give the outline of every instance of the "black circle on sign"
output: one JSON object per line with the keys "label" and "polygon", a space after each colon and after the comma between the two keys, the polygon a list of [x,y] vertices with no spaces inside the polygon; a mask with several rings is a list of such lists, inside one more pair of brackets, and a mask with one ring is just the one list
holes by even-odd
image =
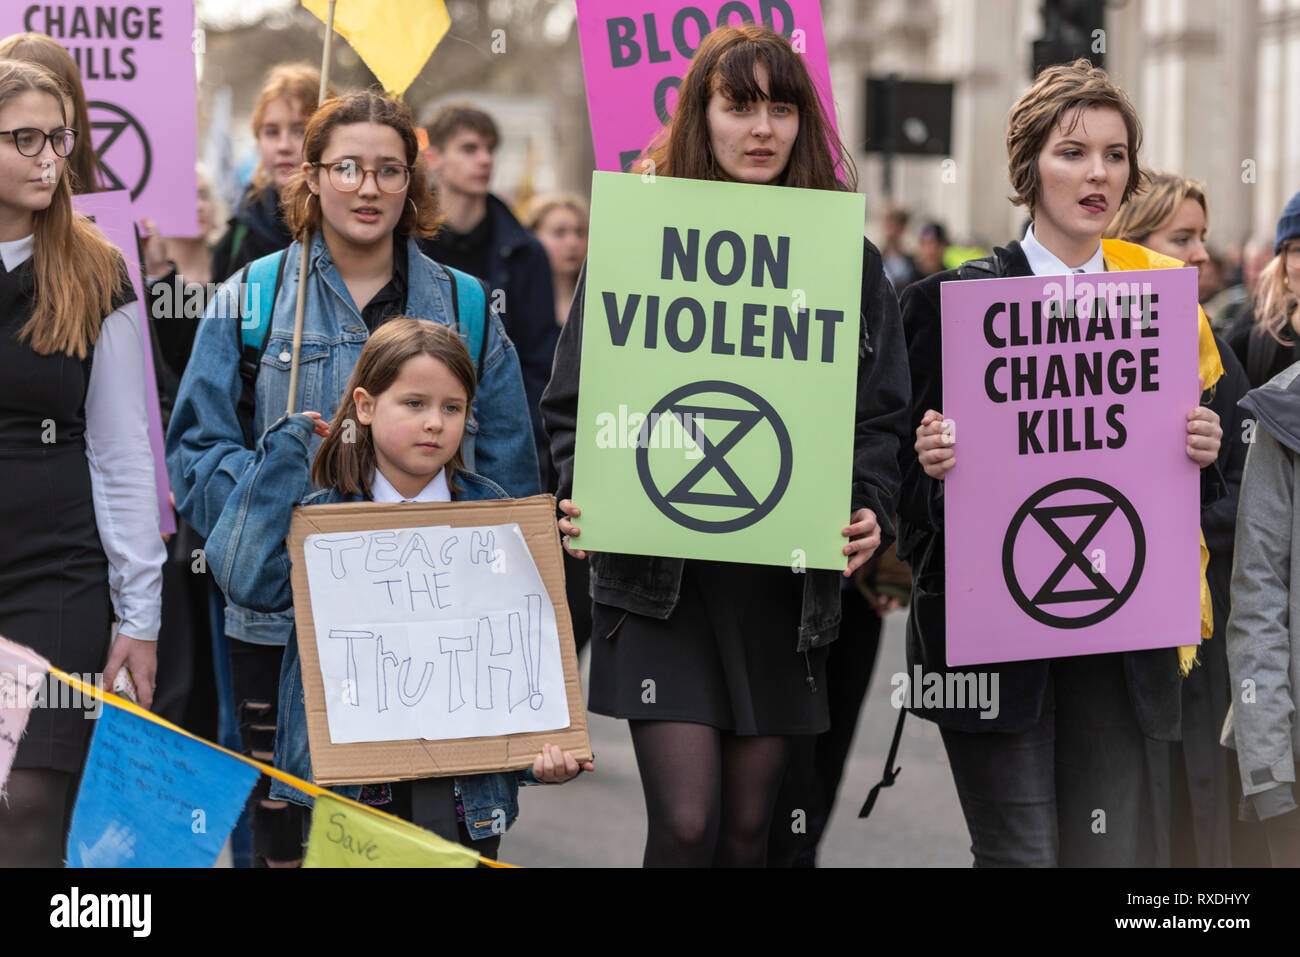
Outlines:
{"label": "black circle on sign", "polygon": [[[1091,478],[1070,478],[1050,483],[1031,495],[1019,508],[1008,525],[1003,544],[1002,561],[1004,577],[1012,597],[1020,608],[1033,619],[1051,627],[1066,628],[1084,628],[1103,621],[1123,606],[1136,589],[1144,567],[1146,546],[1144,530],[1136,509],[1124,495],[1110,485]],[[1028,597],[1017,579],[1014,566],[1014,546],[1025,520],[1040,503],[1058,493],[1070,490],[1088,491],[1102,495],[1116,506],[1128,521],[1134,537],[1134,556],[1132,568],[1123,586],[1109,603],[1086,615],[1072,618],[1050,614]]]}
{"label": "black circle on sign", "polygon": [[[143,126],[132,114],[117,105],[102,101],[92,101],[87,104],[88,112],[98,109],[118,115],[121,119],[117,121],[92,120],[90,126],[94,129],[107,128],[113,131],[96,150],[97,161],[102,171],[112,182],[107,184],[110,189],[129,188],[131,200],[137,199],[149,181],[152,164],[152,156],[149,138]],[[103,157],[127,128],[133,130],[139,139],[143,154],[143,165],[138,179],[134,186],[126,186]]]}
{"label": "black circle on sign", "polygon": [[[792,444],[788,430],[772,405],[754,391],[734,383],[718,380],[704,380],[678,387],[659,400],[647,415],[640,432],[636,452],[637,471],[643,488],[653,504],[669,519],[686,528],[707,533],[723,533],[735,531],[754,525],[774,509],[786,491],[792,474],[793,459]],[[686,513],[672,505],[656,485],[650,472],[648,457],[651,428],[664,412],[687,397],[710,392],[732,395],[749,403],[771,426],[778,442],[780,457],[777,479],[768,495],[746,514],[722,521],[707,521]]]}

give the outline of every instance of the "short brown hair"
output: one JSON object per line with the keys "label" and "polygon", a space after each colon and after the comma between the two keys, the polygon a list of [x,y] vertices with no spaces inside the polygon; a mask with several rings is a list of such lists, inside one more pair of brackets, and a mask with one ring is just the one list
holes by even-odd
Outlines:
{"label": "short brown hair", "polygon": [[1039,155],[1053,130],[1066,122],[1067,114],[1072,114],[1070,129],[1076,124],[1082,111],[1091,108],[1110,108],[1119,112],[1127,130],[1129,174],[1121,200],[1125,202],[1143,184],[1144,176],[1138,158],[1142,136],[1141,125],[1136,111],[1126,94],[1111,82],[1106,72],[1082,58],[1071,63],[1048,67],[1040,73],[1028,91],[1021,96],[1010,112],[1007,136],[1009,176],[1014,192],[1012,204],[1027,206],[1033,216],[1041,185],[1038,164]]}
{"label": "short brown hair", "polygon": [[1125,202],[1104,234],[1106,238],[1117,238],[1141,245],[1153,233],[1162,228],[1173,218],[1186,199],[1194,199],[1201,207],[1206,217],[1207,229],[1209,220],[1208,203],[1204,184],[1169,173],[1146,172],[1147,186]]}
{"label": "short brown hair", "polygon": [[[372,493],[370,482],[377,460],[370,428],[359,423],[354,396],[355,389],[363,388],[375,398],[391,387],[407,360],[420,355],[427,355],[444,363],[466,389],[466,420],[476,392],[476,377],[474,364],[460,335],[449,327],[433,321],[400,316],[383,323],[368,339],[354,368],[327,437],[318,449],[312,468],[312,481],[319,488],[331,487],[346,495],[361,495],[369,499]],[[455,490],[454,478],[457,471],[467,469],[459,445],[447,466],[448,484]]]}
{"label": "short brown hair", "polygon": [[[306,63],[287,63],[273,66],[269,70],[252,113],[251,122],[252,131],[255,139],[259,137],[267,109],[271,103],[278,99],[285,99],[298,105],[308,121],[318,107],[321,77],[318,69]],[[263,168],[259,158],[253,177],[254,186],[261,189],[270,183],[270,173]],[[335,96],[335,89],[331,85],[327,87],[327,98]]]}
{"label": "short brown hair", "polygon": [[450,139],[462,129],[469,129],[485,139],[490,151],[495,151],[500,139],[497,125],[490,115],[473,104],[465,102],[458,102],[444,105],[437,110],[426,127],[429,145],[435,149],[442,150]]}
{"label": "short brown hair", "polygon": [[[308,123],[303,139],[303,160],[308,163],[319,163],[336,127],[349,124],[372,123],[389,126],[397,132],[404,145],[406,164],[412,168],[406,193],[408,200],[393,232],[403,237],[416,233],[427,237],[435,234],[442,221],[436,197],[429,188],[425,166],[421,157],[410,112],[401,102],[372,91],[352,93],[326,100],[316,111]],[[308,176],[300,171],[285,189],[284,202],[286,223],[295,239],[304,242],[310,234],[321,227],[321,208],[319,197],[311,192]]]}

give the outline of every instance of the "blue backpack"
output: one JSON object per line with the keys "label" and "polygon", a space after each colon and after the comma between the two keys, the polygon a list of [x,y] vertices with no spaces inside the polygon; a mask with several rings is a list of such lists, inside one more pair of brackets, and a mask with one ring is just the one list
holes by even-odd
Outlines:
{"label": "blue backpack", "polygon": [[[267,255],[248,264],[241,273],[242,302],[240,332],[241,356],[239,366],[241,393],[237,405],[237,414],[247,447],[254,448],[256,439],[252,434],[256,379],[269,334],[275,301],[285,267],[285,249]],[[452,296],[457,331],[464,339],[480,380],[482,375],[483,350],[488,318],[486,289],[481,280],[447,266],[443,266],[453,279]]]}

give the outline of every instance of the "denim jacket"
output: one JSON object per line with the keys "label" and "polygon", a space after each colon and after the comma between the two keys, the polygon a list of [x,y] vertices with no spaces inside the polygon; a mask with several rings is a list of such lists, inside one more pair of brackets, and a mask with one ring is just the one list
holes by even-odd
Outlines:
{"label": "denim jacket", "polygon": [[[314,424],[310,417],[298,413],[275,422],[259,439],[254,465],[243,473],[207,542],[205,551],[209,568],[224,593],[241,606],[261,612],[279,612],[292,608],[291,564],[286,544],[295,496],[286,490],[301,488],[308,481]],[[279,719],[275,735],[274,764],[278,768],[310,782],[312,774],[297,636],[292,623],[282,663],[279,690]],[[468,832],[478,839],[501,834],[518,816],[517,792],[519,784],[537,784],[530,768],[525,771],[471,775],[458,777]],[[472,472],[458,471],[455,481],[464,490],[454,494],[454,500],[483,500],[509,497],[496,483]],[[314,798],[277,780],[272,783],[272,798],[311,806]],[[363,500],[358,496],[347,497],[329,487],[306,496],[298,504],[311,505]],[[330,789],[354,801],[360,796],[361,785],[345,785]]]}
{"label": "denim jacket", "polygon": [[[167,431],[166,462],[179,513],[204,537],[214,528],[237,482],[254,462],[255,451],[246,447],[236,410],[240,394],[240,290],[237,276],[226,281],[211,300],[199,328]],[[483,348],[482,377],[472,406],[463,447],[467,465],[502,487],[515,498],[538,492],[537,460],[517,355],[494,311],[490,316]],[[315,410],[331,421],[369,332],[319,233],[315,234],[310,250],[296,409]],[[290,246],[256,383],[253,436],[261,436],[286,410],[301,245]],[[420,253],[414,239],[408,239],[407,315],[453,325],[451,277],[439,264]],[[231,637],[257,644],[285,644],[292,629],[292,611],[268,614],[242,607],[227,594],[226,631]],[[311,490],[305,473],[294,502]],[[311,438],[312,453],[321,440]]]}
{"label": "denim jacket", "polygon": [[[897,296],[883,271],[880,253],[864,238],[860,329],[852,481],[849,490],[850,512],[864,507],[872,510],[881,529],[881,549],[894,539],[893,517],[900,481],[897,457],[906,440],[911,386]],[[671,616],[679,598],[684,559],[678,558],[599,553],[591,555],[590,595],[595,601],[647,616],[665,620]],[[542,411],[558,476],[557,500],[572,497],[585,283],[585,265],[556,353],[552,377],[542,398]],[[795,648],[799,652],[831,643],[838,635],[841,617],[840,586],[843,577],[835,570],[809,570],[804,574],[801,619]],[[837,492],[828,484],[827,495]]]}

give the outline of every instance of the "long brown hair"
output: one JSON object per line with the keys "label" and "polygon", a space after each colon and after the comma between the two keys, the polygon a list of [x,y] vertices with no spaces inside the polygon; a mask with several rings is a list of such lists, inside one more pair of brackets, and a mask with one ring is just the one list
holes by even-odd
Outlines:
{"label": "long brown hair", "polygon": [[[31,260],[34,283],[35,311],[19,331],[19,338],[39,354],[63,353],[85,359],[88,349],[97,339],[103,318],[112,310],[114,295],[121,287],[125,276],[122,256],[87,219],[73,212],[70,176],[60,175],[49,208],[33,212],[34,244]],[[32,90],[52,97],[65,118],[62,86],[52,72],[30,61],[0,59],[0,109],[16,96]]]}
{"label": "long brown hair", "polygon": [[73,177],[71,185],[74,194],[100,191],[104,187],[102,175],[93,146],[88,108],[80,71],[76,61],[60,43],[45,34],[30,32],[10,35],[0,41],[0,57],[36,63],[50,71],[64,88],[64,93],[73,103],[73,116],[64,121],[78,132],[72,153],[67,159],[66,167]]}
{"label": "long brown hair", "polygon": [[[856,167],[826,115],[804,63],[785,38],[765,26],[723,26],[709,33],[695,54],[681,86],[672,119],[651,144],[647,152],[655,175],[711,180],[722,178],[710,145],[707,109],[715,88],[735,102],[756,102],[762,100],[792,104],[798,109],[799,129],[786,167],[776,182],[783,186],[835,190],[857,190]],[[755,67],[761,63],[768,72],[769,90],[766,95],[756,82]],[[838,181],[837,167],[843,170],[847,182]]]}
{"label": "long brown hair", "polygon": [[[368,499],[372,493],[370,482],[377,460],[370,428],[359,423],[354,396],[356,388],[363,388],[376,398],[393,385],[406,361],[420,355],[427,355],[445,364],[466,390],[466,419],[476,391],[476,377],[474,364],[464,343],[456,331],[439,323],[403,316],[388,320],[370,336],[353,371],[327,437],[321,444],[312,467],[312,481],[318,487],[332,487],[346,495],[360,494]],[[466,468],[459,445],[446,467],[449,486],[458,491],[453,481],[457,471]]]}
{"label": "long brown hair", "polygon": [[[321,77],[318,69],[306,63],[284,63],[270,67],[251,116],[251,126],[255,140],[259,139],[267,108],[277,99],[284,99],[295,104],[301,109],[305,122],[309,120],[318,107]],[[259,153],[259,157],[250,186],[258,192],[271,182],[270,173],[264,168]],[[332,84],[327,87],[327,98],[336,95]]]}
{"label": "long brown hair", "polygon": [[[433,236],[443,220],[436,199],[429,188],[426,169],[420,154],[414,125],[408,108],[398,101],[371,91],[351,93],[328,100],[318,108],[307,125],[303,143],[303,161],[314,164],[321,161],[333,132],[338,126],[361,123],[374,123],[388,126],[396,131],[404,144],[406,165],[413,167],[406,192],[408,200],[394,229],[395,234],[404,237],[417,233],[424,236]],[[321,226],[321,208],[319,197],[312,193],[307,175],[300,171],[286,188],[284,198],[287,225],[296,239],[302,242]]]}

